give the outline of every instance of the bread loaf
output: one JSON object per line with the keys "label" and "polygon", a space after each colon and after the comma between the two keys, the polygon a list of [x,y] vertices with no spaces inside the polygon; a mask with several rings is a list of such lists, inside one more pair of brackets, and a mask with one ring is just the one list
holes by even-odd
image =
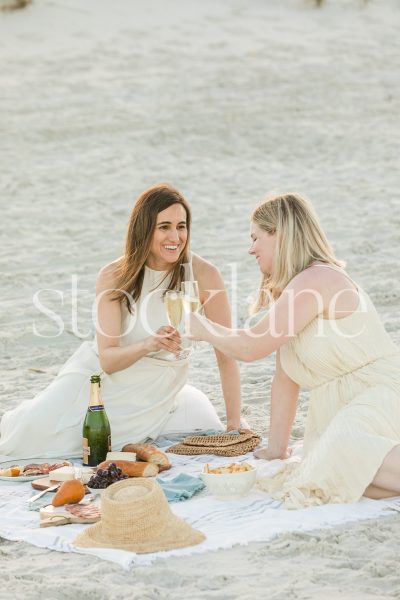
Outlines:
{"label": "bread loaf", "polygon": [[98,469],[107,469],[108,466],[113,463],[114,464],[121,469],[124,473],[130,477],[149,477],[154,476],[158,474],[159,470],[158,466],[155,464],[144,462],[138,462],[118,460],[106,460],[98,465]]}
{"label": "bread loaf", "polygon": [[160,471],[168,469],[171,467],[171,463],[165,453],[164,453],[156,447],[150,444],[127,444],[122,448],[122,452],[134,452],[140,461],[144,461],[158,465]]}

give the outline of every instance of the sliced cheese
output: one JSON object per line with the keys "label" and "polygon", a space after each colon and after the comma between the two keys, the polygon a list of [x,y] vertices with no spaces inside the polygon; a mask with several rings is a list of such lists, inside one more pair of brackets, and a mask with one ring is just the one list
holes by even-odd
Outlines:
{"label": "sliced cheese", "polygon": [[81,479],[83,483],[87,483],[87,482],[93,474],[94,472],[93,468],[83,467],[84,468],[79,467],[75,468],[70,466],[65,466],[54,470],[49,473],[50,480],[55,481],[62,481],[71,480],[76,478]]}
{"label": "sliced cheese", "polygon": [[52,480],[57,481],[62,481],[71,480],[75,478],[75,468],[70,466],[64,466],[57,469],[52,470],[49,474],[49,478]]}
{"label": "sliced cheese", "polygon": [[136,453],[130,452],[125,452],[111,451],[113,452],[108,452],[107,455],[106,460],[123,460],[136,462]]}

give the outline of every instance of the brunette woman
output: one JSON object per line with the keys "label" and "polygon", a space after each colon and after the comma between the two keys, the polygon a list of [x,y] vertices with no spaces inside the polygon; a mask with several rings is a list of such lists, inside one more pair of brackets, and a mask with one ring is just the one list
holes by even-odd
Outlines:
{"label": "brunette woman", "polygon": [[[222,424],[209,400],[201,391],[186,383],[189,360],[178,331],[168,325],[164,301],[166,290],[179,290],[182,281],[193,279],[198,282],[201,302],[207,317],[225,327],[230,327],[230,310],[222,279],[216,267],[190,251],[191,210],[187,202],[178,190],[167,184],[158,184],[141,194],[134,205],[127,232],[124,255],[101,270],[97,280],[97,333],[95,343],[84,342],[67,362],[51,385],[32,400],[26,401],[4,415],[0,427],[0,454],[22,457],[72,457],[81,455],[82,425],[88,402],[90,375],[102,370],[102,394],[111,426],[113,449],[120,449],[125,443],[155,439],[160,433],[183,432],[208,429],[222,429]],[[216,354],[226,406],[227,430],[236,429],[240,426],[240,382],[238,366],[235,360],[216,349]]]}

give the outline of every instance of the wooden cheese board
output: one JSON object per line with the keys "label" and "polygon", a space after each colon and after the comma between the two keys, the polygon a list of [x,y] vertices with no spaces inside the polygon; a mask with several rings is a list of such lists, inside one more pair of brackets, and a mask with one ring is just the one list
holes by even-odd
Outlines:
{"label": "wooden cheese board", "polygon": [[100,511],[100,507],[93,503],[83,502],[76,504],[68,504],[61,507],[55,507],[50,504],[40,509],[40,527],[42,528],[77,523],[89,524],[99,521],[101,517]]}
{"label": "wooden cheese board", "polygon": [[[36,480],[31,482],[32,487],[36,490],[41,491],[47,490],[48,488],[52,487],[57,484],[61,485],[61,482],[53,481],[48,477],[45,478]],[[57,490],[53,490],[54,492]]]}

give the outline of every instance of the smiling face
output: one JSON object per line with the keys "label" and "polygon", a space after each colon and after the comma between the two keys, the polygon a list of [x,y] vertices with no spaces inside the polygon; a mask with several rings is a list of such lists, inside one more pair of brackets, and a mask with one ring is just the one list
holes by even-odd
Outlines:
{"label": "smiling face", "polygon": [[186,245],[188,236],[187,227],[187,217],[185,209],[181,204],[175,203],[166,209],[158,213],[149,255],[146,263],[148,267],[157,270],[168,270],[178,260]]}
{"label": "smiling face", "polygon": [[252,241],[251,245],[249,249],[249,254],[255,256],[256,259],[261,272],[266,275],[271,274],[276,247],[276,234],[270,234],[259,227],[256,223],[252,222],[251,225],[250,234]]}

